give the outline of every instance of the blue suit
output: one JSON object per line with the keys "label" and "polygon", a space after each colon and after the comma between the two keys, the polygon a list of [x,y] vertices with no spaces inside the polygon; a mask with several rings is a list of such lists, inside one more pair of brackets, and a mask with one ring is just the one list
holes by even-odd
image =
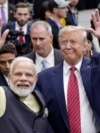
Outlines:
{"label": "blue suit", "polygon": [[[47,69],[39,74],[38,78],[37,87],[42,93],[46,101],[48,109],[49,109],[49,120],[55,132],[56,133],[69,133],[69,126],[67,112],[66,106],[64,93],[63,80],[63,63],[60,63],[60,64],[52,68]],[[94,112],[94,108],[92,96],[91,81],[91,74],[90,59],[88,58],[83,58],[81,69],[81,74],[83,82],[84,87],[88,98],[90,103],[90,105]],[[99,96],[100,98],[100,95]],[[100,100],[99,101],[100,103]]]}

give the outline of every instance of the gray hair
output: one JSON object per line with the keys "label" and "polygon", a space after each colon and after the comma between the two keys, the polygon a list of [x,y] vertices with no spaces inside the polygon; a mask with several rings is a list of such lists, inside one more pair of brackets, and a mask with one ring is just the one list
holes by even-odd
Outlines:
{"label": "gray hair", "polygon": [[43,26],[46,30],[48,34],[52,34],[52,29],[49,23],[45,21],[38,20],[38,21],[33,22],[31,26],[30,31],[30,33],[32,29],[35,28],[39,26]]}
{"label": "gray hair", "polygon": [[16,57],[12,62],[10,66],[10,73],[11,75],[15,64],[19,63],[20,62],[27,62],[25,63],[29,62],[33,65],[35,73],[35,75],[37,75],[37,71],[36,66],[33,62],[32,60],[27,57],[25,57],[19,56],[21,57]]}
{"label": "gray hair", "polygon": [[68,33],[73,31],[77,31],[76,32],[80,37],[80,38],[84,43],[87,39],[86,30],[84,27],[80,26],[67,26],[63,27],[62,29],[60,29],[58,37],[59,37],[59,41],[60,40],[63,33]]}

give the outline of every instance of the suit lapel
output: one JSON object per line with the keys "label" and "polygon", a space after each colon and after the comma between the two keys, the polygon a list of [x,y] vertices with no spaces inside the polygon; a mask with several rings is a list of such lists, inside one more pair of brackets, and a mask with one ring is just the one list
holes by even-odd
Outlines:
{"label": "suit lapel", "polygon": [[92,97],[91,92],[92,94],[91,89],[91,71],[90,60],[88,60],[84,58],[82,63],[81,72],[83,84],[88,98],[90,102],[91,106],[92,106],[91,100],[92,102]]}
{"label": "suit lapel", "polygon": [[53,81],[56,82],[54,84],[55,88],[54,86],[55,90],[55,91],[58,103],[61,114],[62,117],[66,126],[68,127],[68,123],[67,114],[66,106],[64,93],[63,78],[63,68],[62,63],[57,67],[59,68],[54,71]]}

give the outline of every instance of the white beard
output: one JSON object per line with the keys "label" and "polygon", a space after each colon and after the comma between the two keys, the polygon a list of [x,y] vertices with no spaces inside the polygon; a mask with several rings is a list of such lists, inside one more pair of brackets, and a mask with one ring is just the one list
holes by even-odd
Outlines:
{"label": "white beard", "polygon": [[[28,96],[32,91],[33,93],[33,91],[35,87],[35,84],[37,83],[35,83],[31,86],[24,89],[25,88],[20,89],[22,88],[17,87],[17,85],[13,84],[12,81],[9,81],[9,85],[11,90],[12,91],[17,95],[20,97],[24,97]],[[16,84],[18,84],[17,82]]]}

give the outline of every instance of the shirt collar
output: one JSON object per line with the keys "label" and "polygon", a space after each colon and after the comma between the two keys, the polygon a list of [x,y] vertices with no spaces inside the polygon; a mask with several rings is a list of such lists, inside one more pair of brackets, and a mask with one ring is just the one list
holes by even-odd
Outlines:
{"label": "shirt collar", "polygon": [[36,59],[37,57],[40,62],[45,59],[49,64],[50,57],[51,58],[54,54],[54,49],[52,47],[51,51],[48,56],[44,58],[45,57],[40,56],[36,51]]}
{"label": "shirt collar", "polygon": [[[63,65],[64,63],[63,67],[65,75],[66,74],[68,73],[71,66],[64,60]],[[82,58],[75,66],[80,73],[81,63],[82,65]]]}
{"label": "shirt collar", "polygon": [[[20,31],[19,30],[21,26],[20,27],[16,21],[15,23],[16,27],[16,30]],[[27,23],[23,26],[22,25],[23,32],[26,28],[27,30]]]}

